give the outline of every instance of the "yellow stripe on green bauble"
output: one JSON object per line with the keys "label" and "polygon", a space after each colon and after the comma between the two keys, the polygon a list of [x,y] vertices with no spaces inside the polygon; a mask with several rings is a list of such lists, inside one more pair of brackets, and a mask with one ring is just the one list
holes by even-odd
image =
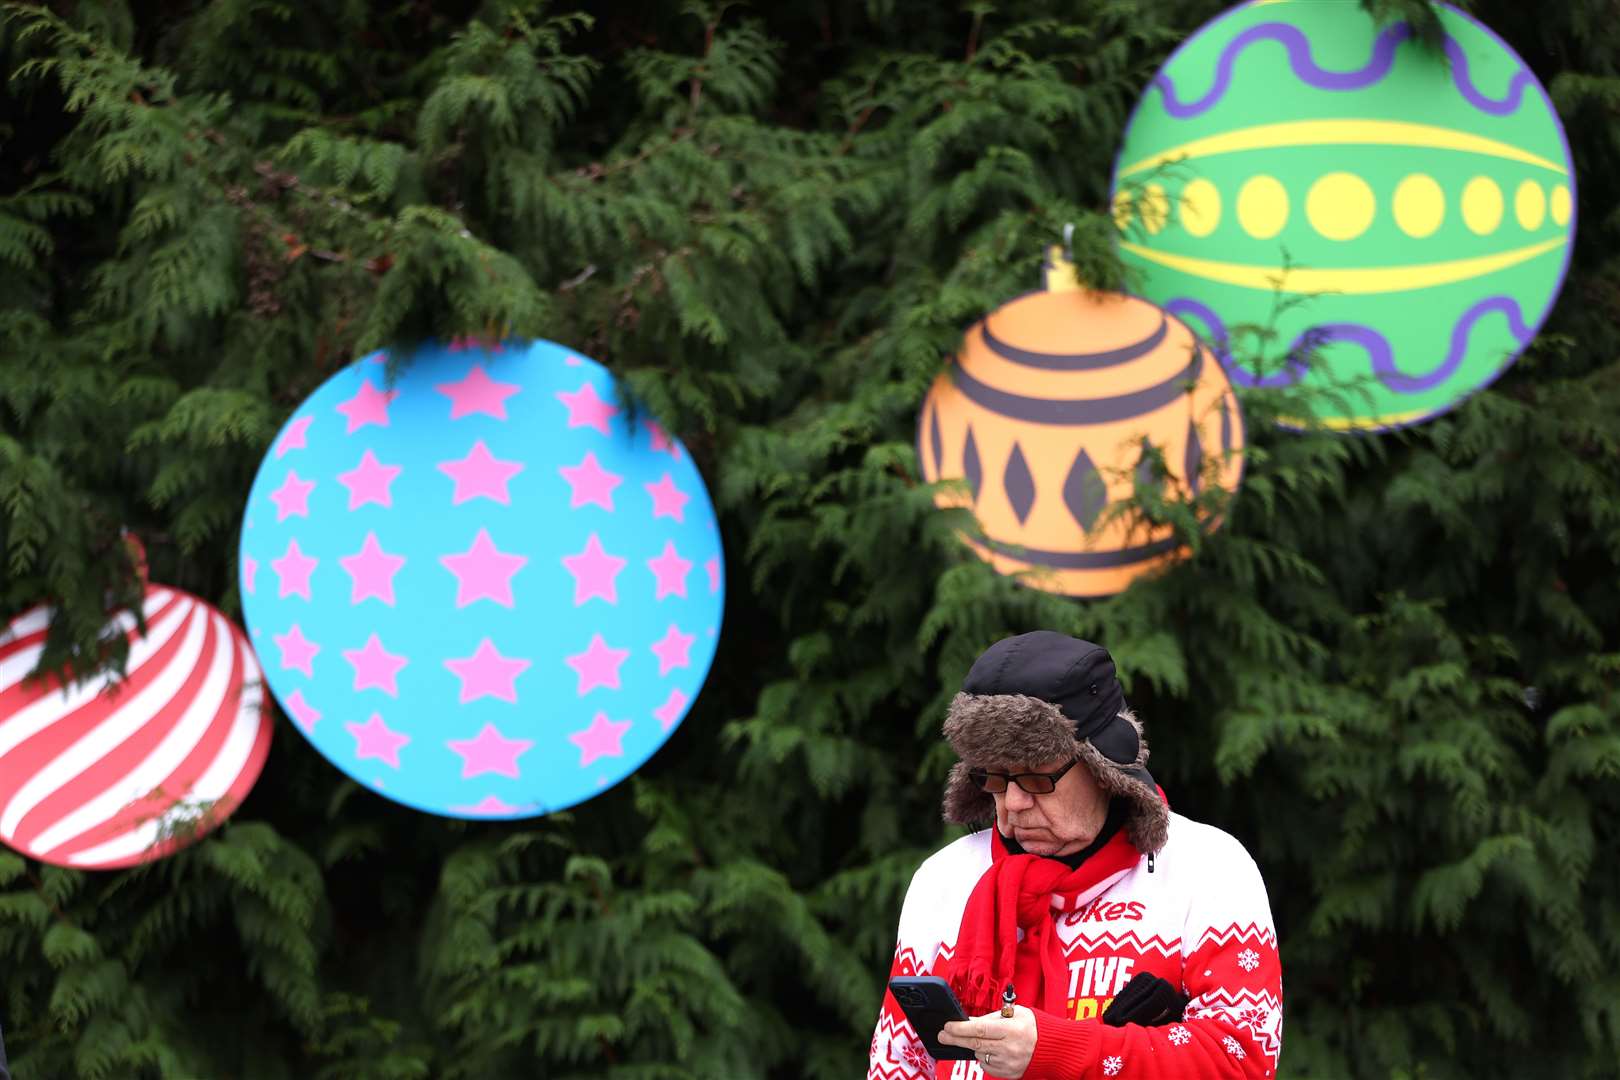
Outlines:
{"label": "yellow stripe on green bauble", "polygon": [[[1410,172],[1389,187],[1386,202],[1365,178],[1353,172],[1329,172],[1312,181],[1305,193],[1304,206],[1307,224],[1322,238],[1342,241],[1360,238],[1384,211],[1403,235],[1417,240],[1433,236],[1453,212],[1474,235],[1489,236],[1506,222],[1516,221],[1521,229],[1532,234],[1548,224],[1560,230],[1569,224],[1573,200],[1567,183],[1545,186],[1533,178],[1505,184],[1489,176],[1475,175],[1450,195],[1429,172]],[[1213,181],[1201,176],[1188,181],[1174,196],[1161,182],[1145,185],[1145,197],[1135,198],[1122,191],[1116,201],[1115,220],[1123,229],[1135,222],[1152,235],[1170,226],[1179,227],[1198,239],[1209,237],[1222,225],[1223,206],[1234,206],[1236,226],[1249,237],[1268,240],[1282,232],[1295,208],[1287,188],[1277,177],[1263,173],[1251,176],[1225,195]],[[1508,188],[1512,188],[1512,218],[1505,214]]]}
{"label": "yellow stripe on green bauble", "polygon": [[[1239,385],[1293,388],[1292,408],[1331,429],[1364,430],[1404,426],[1443,413],[1496,377],[1526,345],[1547,314],[1562,283],[1575,224],[1574,176],[1564,135],[1543,89],[1513,51],[1472,18],[1441,4],[1445,41],[1437,52],[1418,44],[1405,24],[1378,25],[1358,4],[1282,1],[1236,8],[1201,28],[1173,55],[1153,81],[1129,123],[1115,176],[1114,216],[1135,289],[1209,337]],[[1279,345],[1265,361],[1243,355],[1237,328],[1264,328]]]}

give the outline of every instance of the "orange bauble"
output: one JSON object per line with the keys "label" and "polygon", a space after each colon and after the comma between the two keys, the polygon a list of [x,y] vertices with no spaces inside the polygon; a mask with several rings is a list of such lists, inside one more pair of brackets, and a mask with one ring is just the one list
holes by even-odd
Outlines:
{"label": "orange bauble", "polygon": [[1137,473],[1148,478],[1144,442],[1158,448],[1170,475],[1162,481],[1185,499],[1212,483],[1234,492],[1241,481],[1245,440],[1239,407],[1219,362],[1182,322],[1142,298],[1061,287],[1012,300],[971,328],[951,366],[932,386],[919,416],[918,451],[925,480],[964,479],[968,490],[940,490],[937,504],[972,508],[984,534],[963,539],[1001,573],[1021,573],[1026,584],[1071,597],[1102,597],[1122,591],[1133,579],[1184,554],[1169,525],[1152,526],[1139,515],[1114,506],[1131,497]]}

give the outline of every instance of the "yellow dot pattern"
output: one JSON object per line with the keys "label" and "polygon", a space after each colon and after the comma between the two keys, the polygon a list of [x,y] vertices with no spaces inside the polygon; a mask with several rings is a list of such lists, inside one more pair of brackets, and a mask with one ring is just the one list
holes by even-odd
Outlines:
{"label": "yellow dot pattern", "polygon": [[1124,230],[1128,227],[1132,214],[1133,207],[1131,197],[1128,191],[1122,189],[1115,194],[1112,205],[1112,216],[1117,229]]}
{"label": "yellow dot pattern", "polygon": [[1476,176],[1465,185],[1462,195],[1461,208],[1464,222],[1468,229],[1478,235],[1487,235],[1495,231],[1502,219],[1504,208],[1504,200],[1500,187],[1488,177]]}
{"label": "yellow dot pattern", "polygon": [[1334,172],[1322,176],[1312,184],[1306,198],[1306,216],[1317,232],[1328,239],[1346,241],[1361,235],[1371,224],[1376,213],[1376,197],[1366,181],[1352,173]]}
{"label": "yellow dot pattern", "polygon": [[1151,183],[1145,187],[1140,206],[1140,216],[1143,227],[1151,234],[1156,234],[1162,230],[1169,220],[1170,210],[1169,198],[1161,184]]}
{"label": "yellow dot pattern", "polygon": [[1571,193],[1567,185],[1561,184],[1554,187],[1549,197],[1549,213],[1555,224],[1561,227],[1568,224],[1572,213],[1572,200]]}
{"label": "yellow dot pattern", "polygon": [[1423,173],[1413,173],[1403,178],[1394,191],[1392,209],[1397,226],[1406,235],[1416,238],[1424,238],[1436,232],[1444,221],[1446,207],[1443,189],[1433,177]]}
{"label": "yellow dot pattern", "polygon": [[1527,230],[1535,230],[1541,227],[1546,215],[1547,205],[1546,198],[1539,184],[1531,180],[1526,180],[1519,185],[1515,194],[1515,216],[1521,227]]}
{"label": "yellow dot pattern", "polygon": [[1243,230],[1255,239],[1268,239],[1280,233],[1287,223],[1290,207],[1286,188],[1274,177],[1263,174],[1248,179],[1239,191],[1237,202],[1237,217]]}
{"label": "yellow dot pattern", "polygon": [[[1350,172],[1331,172],[1318,177],[1306,192],[1305,217],[1319,236],[1336,241],[1354,240],[1371,228],[1378,216],[1379,196],[1365,179]],[[1448,198],[1440,182],[1427,173],[1413,172],[1402,178],[1392,191],[1388,206],[1395,226],[1407,236],[1420,240],[1432,236],[1442,228],[1448,215]],[[1273,176],[1259,173],[1246,179],[1237,193],[1233,214],[1239,227],[1253,239],[1270,239],[1284,231],[1293,212],[1287,188]],[[1514,221],[1526,232],[1537,232],[1549,222],[1560,228],[1569,225],[1573,212],[1573,196],[1567,184],[1555,184],[1549,190],[1535,180],[1523,180],[1513,189],[1512,208]],[[1213,181],[1200,176],[1187,182],[1174,197],[1175,218],[1188,234],[1200,238],[1212,235],[1222,223],[1225,207],[1221,191]],[[1477,236],[1491,235],[1502,226],[1508,208],[1502,185],[1483,175],[1471,178],[1463,188],[1457,205],[1464,225]],[[1116,194],[1111,208],[1115,223],[1123,230],[1135,216],[1147,232],[1155,235],[1168,226],[1172,216],[1172,198],[1161,184],[1150,183],[1134,196],[1123,190]]]}
{"label": "yellow dot pattern", "polygon": [[1208,236],[1219,225],[1221,214],[1221,198],[1218,188],[1208,179],[1196,177],[1183,188],[1180,201],[1180,220],[1187,232],[1198,237]]}

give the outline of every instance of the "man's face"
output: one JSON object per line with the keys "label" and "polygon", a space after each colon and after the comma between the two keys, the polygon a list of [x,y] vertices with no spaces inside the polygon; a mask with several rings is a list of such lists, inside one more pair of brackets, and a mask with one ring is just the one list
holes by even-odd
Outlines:
{"label": "man's face", "polygon": [[[1006,791],[993,794],[998,829],[1003,835],[1013,837],[1028,853],[1046,856],[1067,855],[1083,849],[1095,839],[1106,819],[1108,799],[1083,763],[1077,763],[1063,775],[1051,793],[1031,796],[1015,783],[1009,783]],[[1014,773],[1033,772],[1055,773],[1067,763],[1059,759],[999,771]]]}

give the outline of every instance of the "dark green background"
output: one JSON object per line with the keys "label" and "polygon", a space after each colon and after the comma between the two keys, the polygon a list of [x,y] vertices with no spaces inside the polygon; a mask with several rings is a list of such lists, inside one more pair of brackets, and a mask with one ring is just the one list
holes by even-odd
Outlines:
{"label": "dark green background", "polygon": [[247,0],[6,5],[0,64],[0,615],[48,598],[62,605],[50,655],[93,669],[104,594],[133,590],[119,528],[144,537],[155,577],[235,610],[235,533],[253,469],[282,419],[332,371],[365,349],[463,333],[547,336],[602,360],[687,441],[718,504],[731,576],[722,648],[707,688],[678,733],[636,778],[566,814],[520,824],[458,823],[409,812],[346,782],[283,723],[262,780],[229,826],[179,856],[127,874],[75,874],[0,854],[0,1013],[18,1077],[859,1077],[905,885],[919,858],[941,843],[942,707],[974,655],[999,635],[1047,626],[1108,643],[1157,747],[1153,769],[1177,809],[1237,834],[1263,866],[1284,950],[1287,1077],[1609,1076],[1620,1053],[1619,831],[1620,445],[1615,193],[1620,25],[1600,0],[1474,7],[1539,72],[1563,114],[1578,168],[1581,225],[1570,279],[1543,335],[1508,375],[1456,413],[1406,433],[1362,439],[1275,430],[1285,397],[1247,394],[1248,473],[1223,531],[1202,540],[1190,507],[1144,492],[1145,509],[1187,529],[1193,560],[1106,603],[1073,603],[1020,588],[966,555],[917,478],[911,440],[916,404],[967,324],[1034,282],[1039,251],[1071,220],[1086,280],[1121,285],[1106,208],[1109,171],[1126,113],[1162,58],[1218,6],[1195,2],[606,4],[587,22],[565,5]]}

